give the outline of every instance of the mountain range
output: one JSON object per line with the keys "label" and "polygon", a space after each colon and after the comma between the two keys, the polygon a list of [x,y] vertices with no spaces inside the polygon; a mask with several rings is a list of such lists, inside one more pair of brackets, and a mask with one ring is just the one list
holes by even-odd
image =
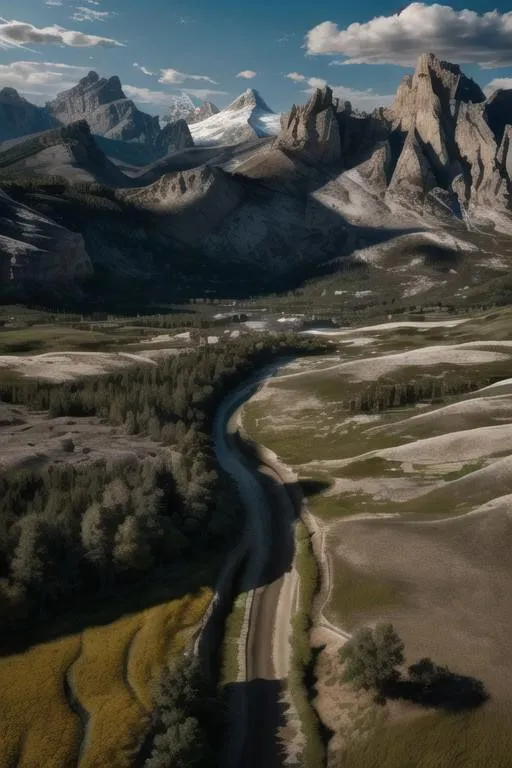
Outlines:
{"label": "mountain range", "polygon": [[[414,74],[404,77],[391,107],[377,109],[370,115],[354,111],[349,102],[339,102],[328,87],[316,91],[305,105],[294,105],[289,112],[277,117],[256,91],[249,89],[225,109],[189,126],[182,118],[161,128],[156,118],[141,117],[122,101],[118,78],[101,79],[93,73],[49,104],[42,113],[27,110],[26,131],[31,134],[38,119],[70,124],[68,130],[54,127],[0,149],[0,180],[4,221],[14,221],[19,205],[79,237],[89,261],[84,279],[84,258],[77,261],[76,271],[40,267],[55,262],[50,245],[45,250],[30,229],[12,226],[0,245],[6,295],[15,296],[63,284],[90,300],[121,290],[145,298],[196,295],[205,290],[226,295],[290,287],[318,274],[342,274],[362,265],[374,301],[408,301],[412,295],[426,300],[478,289],[478,285],[508,277],[512,255],[511,193],[512,189],[512,91],[496,91],[490,98],[456,66],[425,53],[418,61]],[[143,141],[162,147],[179,125],[174,151],[143,168],[117,161],[107,143],[116,142],[125,147]],[[196,146],[178,145],[187,128]]]}

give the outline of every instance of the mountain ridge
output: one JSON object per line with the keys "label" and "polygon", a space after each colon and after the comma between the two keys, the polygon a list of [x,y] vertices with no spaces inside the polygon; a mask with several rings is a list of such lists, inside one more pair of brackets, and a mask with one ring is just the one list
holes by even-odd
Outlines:
{"label": "mountain ridge", "polygon": [[[479,86],[458,68],[427,53],[420,58],[413,74],[403,79],[392,105],[365,115],[335,98],[330,87],[315,91],[305,104],[295,105],[284,115],[274,115],[256,90],[248,89],[218,114],[189,127],[199,146],[187,148],[131,177],[124,173],[112,192],[94,192],[105,197],[105,212],[70,219],[70,227],[83,236],[95,272],[110,275],[114,284],[124,263],[130,264],[129,274],[154,276],[154,290],[169,292],[179,285],[187,292],[207,263],[204,279],[219,287],[219,273],[229,286],[249,278],[254,288],[274,290],[276,285],[297,284],[299,278],[365,264],[375,280],[371,291],[384,300],[453,292],[480,280],[497,279],[512,268],[512,92],[503,91],[486,98]],[[155,253],[161,254],[158,279],[150,267]],[[257,120],[265,129],[265,120],[274,128],[274,136],[258,132]],[[54,200],[47,204],[66,218],[66,207]],[[106,212],[111,199],[116,208],[115,221]],[[88,166],[93,179],[102,182],[98,171]],[[133,222],[139,215],[143,223],[136,229]],[[37,207],[37,194],[29,199]],[[164,281],[174,274],[172,285]]]}

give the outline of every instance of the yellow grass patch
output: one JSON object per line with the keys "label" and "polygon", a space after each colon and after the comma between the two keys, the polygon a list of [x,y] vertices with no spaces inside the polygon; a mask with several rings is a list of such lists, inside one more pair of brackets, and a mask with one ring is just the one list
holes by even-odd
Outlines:
{"label": "yellow grass patch", "polygon": [[119,768],[130,765],[135,751],[139,743],[141,730],[144,726],[147,713],[134,697],[125,682],[126,655],[133,637],[142,624],[143,618],[139,613],[121,619],[109,625],[89,629],[82,635],[82,652],[72,670],[71,679],[77,698],[90,716],[81,764],[82,768],[96,768],[114,765]]}
{"label": "yellow grass patch", "polygon": [[[204,587],[196,594],[190,594],[121,618],[109,624],[88,628],[81,634],[72,635],[36,646],[23,653],[0,658],[0,768],[9,768],[14,765],[24,768],[65,768],[76,763],[81,745],[80,768],[123,768],[133,765],[133,756],[141,743],[151,708],[151,683],[160,668],[170,659],[183,651],[207,608],[212,596],[212,590]],[[65,681],[66,673],[76,699],[89,716],[84,743],[80,745],[82,731],[79,718],[70,708],[66,695]]]}
{"label": "yellow grass patch", "polygon": [[152,681],[167,659],[183,651],[197,624],[201,619],[212,597],[212,591],[204,587],[197,596],[188,595],[183,598],[149,609],[145,613],[144,621],[132,644],[127,666],[127,671],[129,683],[139,699],[147,709],[151,708],[150,690]]}
{"label": "yellow grass patch", "polygon": [[0,766],[17,766],[21,768],[38,768],[43,765],[53,768],[74,764],[81,737],[79,720],[69,707],[65,693],[65,679],[66,671],[76,658],[80,649],[79,636],[75,635],[33,647],[24,652],[0,659]]}

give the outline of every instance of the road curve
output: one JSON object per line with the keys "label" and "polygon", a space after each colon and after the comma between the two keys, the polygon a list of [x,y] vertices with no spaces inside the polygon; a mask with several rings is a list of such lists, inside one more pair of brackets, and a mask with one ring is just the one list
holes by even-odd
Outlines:
{"label": "road curve", "polygon": [[257,376],[231,393],[219,407],[214,421],[213,436],[218,463],[236,482],[246,514],[244,537],[249,546],[250,554],[240,589],[249,593],[247,634],[239,641],[245,645],[238,657],[241,661],[238,681],[233,687],[230,704],[232,733],[226,762],[227,768],[282,768],[283,762],[277,731],[282,722],[281,692],[288,669],[290,629],[297,581],[293,568],[293,504],[278,476],[269,468],[249,459],[241,449],[238,431],[240,407],[275,369],[273,365],[259,372]]}

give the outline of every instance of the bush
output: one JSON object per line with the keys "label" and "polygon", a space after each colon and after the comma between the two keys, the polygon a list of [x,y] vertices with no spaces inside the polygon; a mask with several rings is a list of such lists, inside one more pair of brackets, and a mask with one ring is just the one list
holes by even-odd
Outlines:
{"label": "bush", "polygon": [[375,691],[380,694],[385,685],[399,678],[399,674],[396,667],[404,663],[404,645],[391,623],[380,623],[374,629],[368,628],[361,628],[340,650],[340,659],[345,665],[344,680],[353,684],[356,688]]}

